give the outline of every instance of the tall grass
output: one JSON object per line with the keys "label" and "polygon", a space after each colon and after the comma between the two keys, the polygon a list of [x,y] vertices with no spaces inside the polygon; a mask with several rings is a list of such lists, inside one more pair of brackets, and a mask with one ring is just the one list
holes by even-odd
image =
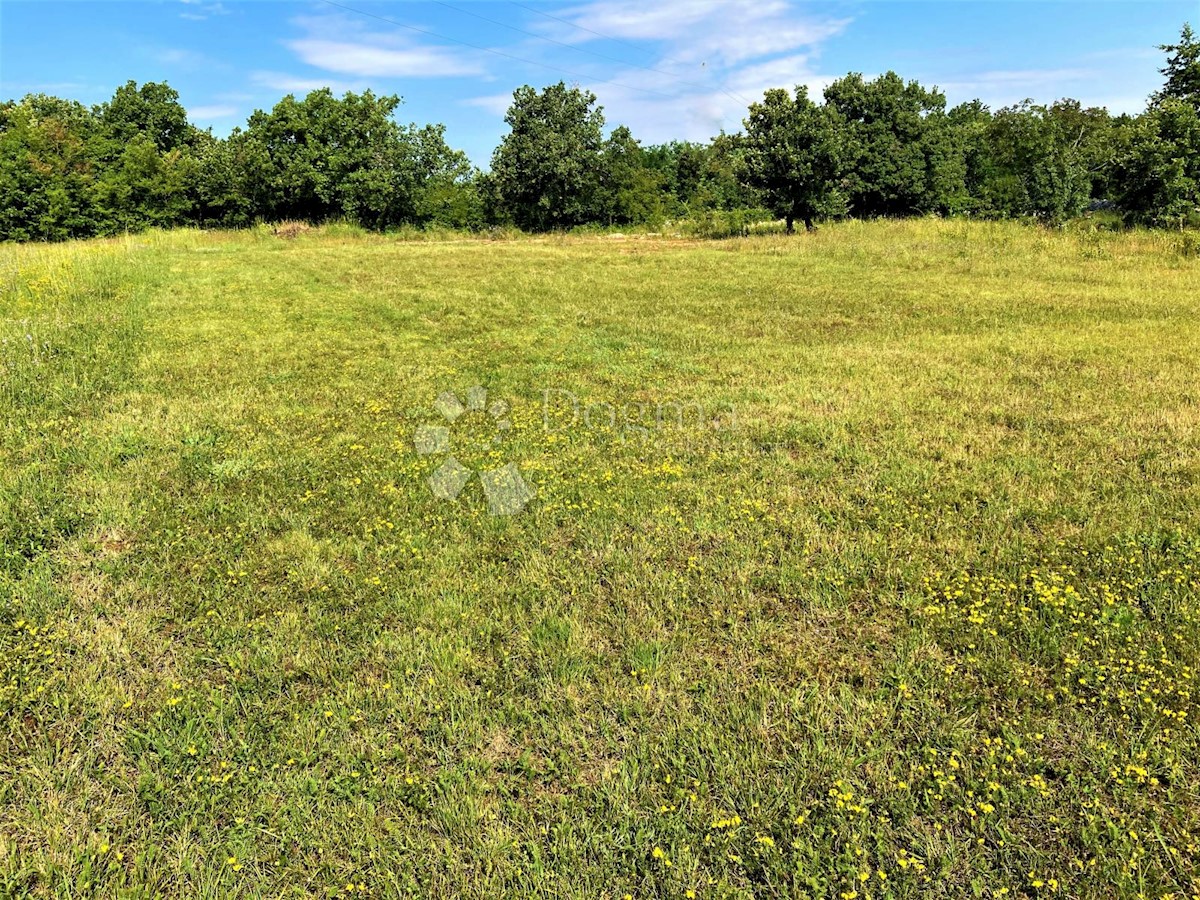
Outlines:
{"label": "tall grass", "polygon": [[[149,233],[130,241],[3,250],[5,365],[0,588],[0,896],[195,897],[423,896],[688,897],[1190,897],[1200,885],[1198,657],[1200,653],[1200,271],[1174,235],[931,220],[832,224],[812,234],[705,241],[651,235],[421,241],[344,230]],[[518,516],[494,516],[478,477],[450,502],[428,484],[445,454],[417,452],[417,427],[447,424],[435,401],[482,384],[489,404],[448,424],[452,453],[474,471],[514,463],[537,493]]]}

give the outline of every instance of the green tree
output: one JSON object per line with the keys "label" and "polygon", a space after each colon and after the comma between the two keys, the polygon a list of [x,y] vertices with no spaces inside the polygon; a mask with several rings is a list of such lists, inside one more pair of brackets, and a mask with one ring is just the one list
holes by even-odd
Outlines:
{"label": "green tree", "polygon": [[1057,222],[1081,212],[1090,198],[1106,198],[1109,194],[1117,143],[1117,124],[1103,108],[1082,108],[1078,101],[1066,99],[1044,107],[1027,102],[992,113],[978,100],[956,106],[947,116],[964,163],[964,182],[969,199],[966,209],[979,215],[1001,217],[1030,217]]}
{"label": "green tree", "polygon": [[231,136],[224,140],[214,137],[210,131],[198,132],[193,143],[193,164],[188,188],[190,197],[190,217],[192,222],[202,227],[243,227],[251,224],[260,214],[262,198],[255,195],[252,172],[265,168],[267,164],[263,157],[252,158],[258,147],[247,142],[242,131],[236,128]]}
{"label": "green tree", "polygon": [[992,113],[980,99],[957,105],[947,113],[947,119],[963,162],[963,178],[966,198],[959,211],[988,217],[1000,214],[994,194],[994,187],[998,180],[998,163],[991,140]]}
{"label": "green tree", "polygon": [[1200,224],[1200,110],[1183,99],[1169,98],[1160,101],[1133,124],[1127,146],[1116,166],[1117,201],[1131,221],[1154,225],[1180,227],[1189,223]]}
{"label": "green tree", "polygon": [[107,157],[114,158],[120,155],[127,144],[139,137],[147,138],[161,153],[180,148],[190,141],[193,129],[188,122],[186,111],[179,101],[179,94],[166,83],[149,82],[139,86],[131,80],[118,88],[110,100],[96,108],[95,112],[103,138],[108,142]]}
{"label": "green tree", "polygon": [[699,191],[705,172],[706,160],[709,150],[705,145],[691,142],[674,141],[665,144],[649,146],[643,149],[642,160],[645,167],[656,174],[658,185],[663,195],[662,200],[665,213],[672,215],[680,215],[685,213]]}
{"label": "green tree", "polygon": [[598,208],[604,222],[614,224],[646,223],[660,220],[664,213],[663,177],[660,172],[648,165],[642,148],[626,126],[618,126],[604,143],[601,153],[600,180]]}
{"label": "green tree", "polygon": [[1072,99],[1061,99],[1046,107],[1046,115],[1055,122],[1056,131],[1061,135],[1061,140],[1071,147],[1086,173],[1090,198],[1105,199],[1109,193],[1109,175],[1115,157],[1118,140],[1117,131],[1121,120],[1114,119],[1104,107],[1083,107],[1079,101]]}
{"label": "green tree", "polygon": [[245,145],[243,157],[250,165],[251,190],[260,215],[271,220],[299,219],[317,222],[343,215],[349,207],[355,219],[367,225],[377,225],[393,199],[396,172],[386,152],[387,138],[394,135],[395,124],[391,117],[401,100],[396,96],[376,97],[370,90],[360,95],[349,93],[339,100],[328,88],[313,91],[300,101],[289,93],[268,112],[257,110],[250,116],[245,133],[236,138]]}
{"label": "green tree", "polygon": [[[749,184],[745,177],[748,142],[744,134],[729,134],[722,132],[712,139],[704,154],[699,187],[689,205],[690,210],[752,211],[764,209],[764,202],[758,190]],[[825,212],[835,211],[831,208]]]}
{"label": "green tree", "polygon": [[95,219],[92,203],[92,192],[97,170],[94,149],[95,120],[82,104],[40,94],[0,104],[0,239],[21,240],[60,240],[94,234]]}
{"label": "green tree", "polygon": [[800,218],[811,231],[815,219],[835,211],[838,206],[837,182],[840,172],[842,150],[837,113],[832,108],[815,104],[808,98],[806,86],[796,86],[794,97],[782,89],[767,90],[761,103],[752,103],[746,121],[746,140],[743,164],[746,179],[751,186],[760,191],[774,213],[785,218],[788,234],[793,233],[795,220]]}
{"label": "green tree", "polygon": [[420,126],[413,124],[399,132],[401,155],[413,160],[413,179],[407,184],[412,203],[406,213],[413,224],[435,224],[450,227],[477,227],[482,224],[482,205],[476,182],[478,174],[463,152],[450,148],[445,140],[445,126],[440,124]]}
{"label": "green tree", "polygon": [[721,133],[708,144],[678,141],[646,148],[644,156],[645,165],[657,173],[665,212],[675,215],[685,215],[717,210],[726,211],[762,208],[762,200],[743,180],[745,145],[744,136]]}
{"label": "green tree", "polygon": [[379,229],[434,220],[449,221],[463,215],[472,171],[464,155],[446,146],[443,126],[400,126],[393,117],[401,101],[397,95],[377,96],[370,91],[336,98],[329,89],[320,89],[299,100],[288,94],[270,112],[256,111],[250,118],[246,131],[230,138],[238,150],[234,157],[246,168],[246,187],[259,217],[319,221],[343,217],[369,228]]}
{"label": "green tree", "polygon": [[1007,217],[1029,217],[1051,223],[1059,223],[1082,212],[1091,196],[1092,181],[1074,131],[1069,131],[1063,117],[1054,115],[1049,108],[1028,101],[999,110],[990,121],[987,134],[991,157],[988,183],[980,186],[987,205],[996,214]]}
{"label": "green tree", "polygon": [[1115,169],[1114,181],[1118,201],[1128,220],[1147,224],[1180,226],[1200,220],[1200,44],[1189,25],[1184,24],[1178,44],[1160,46],[1168,55],[1167,63],[1161,71],[1166,80],[1163,88],[1152,97],[1148,110],[1127,126]]}
{"label": "green tree", "polygon": [[192,203],[187,191],[193,160],[180,149],[160,152],[149,135],[139,133],[126,144],[119,157],[106,166],[95,184],[94,197],[98,232],[111,233],[154,226],[168,227],[185,222]]}
{"label": "green tree", "polygon": [[377,230],[406,223],[475,227],[483,223],[483,206],[476,173],[464,155],[446,145],[443,125],[401,126],[394,119],[399,97],[377,97],[369,92],[335,98],[329,90],[315,91],[302,100],[287,96],[269,112],[256,111],[245,130],[237,129],[225,141],[191,127],[175,91],[165,84],[127,82],[105,103],[91,108],[40,94],[0,104],[0,238],[59,239],[189,222],[205,226],[241,227],[258,219],[299,218],[316,221],[342,216]]}
{"label": "green tree", "polygon": [[843,125],[845,136],[845,188],[851,214],[865,216],[888,216],[957,211],[966,199],[962,153],[955,144],[953,131],[945,114],[945,95],[889,72],[872,81],[865,81],[860,74],[850,74],[828,86],[824,93],[826,104],[836,110]]}
{"label": "green tree", "polygon": [[191,205],[188,187],[192,163],[190,150],[195,134],[176,91],[165,83],[151,82],[140,85],[130,80],[117,89],[110,100],[94,108],[93,155],[99,167],[93,193],[96,229],[100,233],[111,233],[153,226],[169,227],[185,221]]}
{"label": "green tree", "polygon": [[1166,82],[1161,90],[1155,94],[1152,100],[1156,105],[1172,99],[1183,101],[1196,108],[1200,108],[1200,43],[1189,24],[1184,23],[1178,44],[1160,45],[1159,49],[1169,53],[1166,65],[1160,72],[1165,76]]}
{"label": "green tree", "polygon": [[601,177],[604,117],[592,93],[559,82],[539,92],[527,85],[516,90],[505,120],[510,128],[493,155],[491,171],[502,215],[522,228],[538,231],[568,227],[599,219],[597,204]]}

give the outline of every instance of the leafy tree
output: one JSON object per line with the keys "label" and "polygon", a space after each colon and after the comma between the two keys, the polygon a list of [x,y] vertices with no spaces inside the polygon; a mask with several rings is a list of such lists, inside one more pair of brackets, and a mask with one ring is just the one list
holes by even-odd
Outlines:
{"label": "leafy tree", "polygon": [[1083,107],[1079,101],[1072,99],[1061,99],[1046,107],[1046,116],[1055,122],[1056,131],[1061,135],[1061,140],[1071,147],[1085,171],[1089,185],[1089,196],[1098,199],[1105,199],[1109,193],[1109,175],[1115,156],[1117,140],[1117,130],[1122,124],[1121,120],[1113,118],[1104,107]]}
{"label": "leafy tree", "polygon": [[105,168],[95,185],[94,202],[99,233],[112,233],[127,230],[136,230],[150,226],[167,227],[185,222],[191,203],[187,190],[192,160],[180,150],[160,152],[148,134],[138,134],[129,141],[118,158]]}
{"label": "leafy tree", "polygon": [[197,132],[193,145],[193,162],[188,189],[190,197],[190,218],[193,223],[205,227],[245,227],[260,215],[262,197],[256,196],[251,173],[264,170],[268,164],[263,156],[252,157],[258,146],[249,143],[240,129],[236,129],[226,141],[214,137],[210,131]]}
{"label": "leafy tree", "polygon": [[1151,100],[1157,106],[1168,100],[1177,99],[1200,109],[1200,43],[1189,24],[1184,23],[1178,44],[1160,45],[1159,49],[1169,53],[1166,65],[1160,72],[1166,77],[1166,84]]}
{"label": "leafy tree", "polygon": [[79,103],[40,94],[0,104],[0,239],[21,240],[60,240],[94,234],[94,212],[90,203],[97,165],[93,157],[94,120],[88,110]]}
{"label": "leafy tree", "polygon": [[604,117],[592,93],[559,82],[539,92],[527,85],[516,90],[505,120],[510,129],[493,155],[491,170],[502,214],[522,228],[539,231],[572,226],[595,220],[601,175]]}
{"label": "leafy tree", "polygon": [[796,86],[794,97],[782,89],[767,90],[761,103],[752,103],[746,120],[745,175],[750,185],[761,191],[770,208],[785,219],[788,233],[793,233],[795,220],[800,218],[811,231],[815,219],[834,211],[838,205],[837,182],[840,172],[842,149],[836,110],[815,104],[808,98],[806,86]]}
{"label": "leafy tree", "polygon": [[[236,136],[245,146],[244,157],[252,165],[249,175],[260,216],[271,219],[298,219],[321,221],[344,214],[348,206],[363,224],[375,224],[392,199],[391,181],[394,175],[382,152],[386,133],[395,126],[391,116],[401,101],[397,96],[376,97],[371,91],[338,99],[328,88],[311,92],[301,101],[289,93],[268,112],[257,110],[250,116],[245,134]],[[374,190],[378,193],[374,200],[361,201]],[[362,180],[352,185],[350,175]]]}
{"label": "leafy tree", "polygon": [[399,126],[392,117],[400,98],[349,94],[339,100],[327,90],[314,92],[301,101],[289,95],[269,112],[255,112],[246,130],[236,129],[226,141],[190,127],[176,92],[166,85],[128,83],[118,89],[111,100],[90,110],[77,103],[39,95],[0,105],[0,238],[57,239],[188,222],[210,226],[241,226],[262,218],[302,218],[316,221],[341,215],[378,230],[402,223],[441,223],[458,227],[481,225],[482,207],[475,172],[464,155],[447,147],[442,126]]}
{"label": "leafy tree", "polygon": [[234,228],[262,219],[294,218],[315,221],[344,217],[373,229],[434,224],[463,228],[507,221],[537,231],[595,222],[634,223],[681,215],[712,223],[711,233],[736,233],[766,205],[793,225],[849,211],[864,216],[959,212],[1059,222],[1082,211],[1090,199],[1116,199],[1131,221],[1176,226],[1200,217],[1200,42],[1186,24],[1177,43],[1166,45],[1165,83],[1141,117],[1116,116],[1066,98],[1043,106],[1029,101],[993,113],[978,100],[946,111],[943,95],[890,72],[869,82],[854,73],[828,86],[822,106],[802,89],[769,91],[749,109],[745,134],[720,134],[707,144],[679,142],[643,148],[623,126],[604,139],[604,118],[593,94],[558,83],[542,90],[520,87],[505,118],[510,130],[494,153],[491,172],[481,173],[446,143],[443,125],[398,125],[400,97],[314,91],[302,99],[289,95],[223,140],[191,126],[176,92],[165,83],[126,83],[105,103],[91,108],[39,94],[0,104],[0,239],[60,239],[185,222]]}
{"label": "leafy tree", "polygon": [[648,165],[643,150],[626,126],[618,126],[604,143],[601,153],[601,161],[598,209],[603,221],[609,224],[645,223],[660,220],[663,214],[663,179],[661,173]]}
{"label": "leafy tree", "polygon": [[829,85],[824,92],[826,104],[838,112],[845,134],[845,188],[851,213],[863,216],[888,216],[957,211],[965,201],[963,161],[945,113],[945,96],[914,81],[906,82],[893,72],[889,72],[868,83],[860,74],[851,74]]}
{"label": "leafy tree", "polygon": [[452,150],[445,141],[445,125],[410,126],[402,133],[402,138],[406,139],[416,161],[416,172],[412,221],[416,224],[432,223],[451,228],[478,228],[485,221],[478,183],[479,173],[461,150]]}
{"label": "leafy tree", "polygon": [[1189,25],[1184,24],[1178,44],[1160,46],[1168,55],[1166,66],[1161,71],[1166,80],[1163,88],[1153,96],[1148,110],[1127,126],[1115,167],[1114,182],[1117,199],[1129,220],[1148,224],[1181,226],[1200,220],[1200,44]]}
{"label": "leafy tree", "polygon": [[1130,220],[1147,224],[1179,227],[1190,222],[1200,225],[1200,163],[1200,110],[1183,99],[1166,98],[1132,124],[1128,145],[1117,164],[1118,201]]}
{"label": "leafy tree", "polygon": [[130,81],[117,89],[111,100],[92,109],[94,121],[92,153],[98,168],[92,199],[97,233],[108,233],[154,226],[167,227],[185,222],[191,203],[187,187],[193,161],[189,151],[195,135],[176,91],[165,83],[150,82],[142,85]]}
{"label": "leafy tree", "polygon": [[681,140],[664,144],[650,146],[643,149],[642,156],[643,166],[655,173],[666,212],[672,215],[682,215],[697,195],[705,174],[706,159],[710,151],[706,145]]}
{"label": "leafy tree", "polygon": [[982,101],[975,100],[955,106],[947,115],[947,121],[954,135],[954,140],[962,159],[964,186],[967,198],[959,211],[988,216],[998,214],[992,188],[998,180],[998,161],[991,141],[992,113]]}
{"label": "leafy tree", "polygon": [[188,122],[186,111],[179,101],[179,94],[166,83],[149,82],[139,86],[131,80],[116,90],[112,99],[96,108],[95,112],[101,135],[109,145],[106,155],[112,158],[120,155],[126,145],[138,137],[145,137],[161,152],[168,152],[184,146],[191,137],[193,129]]}
{"label": "leafy tree", "polygon": [[759,209],[763,202],[741,177],[744,169],[745,140],[741,134],[731,135],[721,133],[708,144],[678,141],[646,148],[644,156],[645,165],[657,173],[665,211],[674,215],[685,215],[711,210]]}
{"label": "leafy tree", "polygon": [[336,98],[328,88],[310,92],[302,101],[289,94],[269,112],[257,111],[250,117],[246,131],[230,137],[246,170],[247,190],[260,217],[320,221],[341,216],[373,229],[433,220],[452,221],[466,214],[463,208],[453,214],[448,211],[462,205],[472,173],[464,155],[446,146],[443,126],[401,126],[392,118],[401,101],[396,95],[376,96],[370,91]]}
{"label": "leafy tree", "polygon": [[745,177],[748,142],[745,135],[721,133],[712,139],[704,156],[699,187],[689,205],[689,210],[706,209],[727,211],[742,210],[750,211],[763,209],[764,201],[759,191],[748,183]]}
{"label": "leafy tree", "polygon": [[1104,198],[1108,195],[1116,144],[1118,124],[1103,108],[1083,108],[1076,100],[1061,100],[1047,107],[1027,102],[992,113],[979,100],[957,106],[947,115],[964,163],[964,182],[969,199],[966,209],[979,215],[1001,217],[1031,217],[1057,222],[1081,212],[1090,198]]}
{"label": "leafy tree", "polygon": [[987,137],[990,148],[989,178],[979,188],[984,205],[995,214],[1007,217],[1029,217],[1052,223],[1059,223],[1082,212],[1091,196],[1092,180],[1074,134],[1068,131],[1062,117],[1054,115],[1048,107],[1025,102],[1002,109],[993,116],[988,127]]}

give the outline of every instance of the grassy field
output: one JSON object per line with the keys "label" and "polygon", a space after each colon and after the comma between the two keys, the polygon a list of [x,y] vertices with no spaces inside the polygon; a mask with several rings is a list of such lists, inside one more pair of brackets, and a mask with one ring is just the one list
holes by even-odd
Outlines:
{"label": "grassy field", "polygon": [[[629,237],[402,242],[331,227],[284,241],[268,232],[151,234],[104,242],[0,250],[0,897],[234,897],[1192,897],[1200,893],[1200,261],[1180,254],[1177,234],[1053,232],[1012,224],[920,221],[829,226],[812,235],[706,242]],[[444,439],[464,470],[516,472],[537,493],[503,510],[475,474],[454,501],[438,497],[427,479],[445,463]],[[434,404],[479,385],[488,399],[450,422]]]}

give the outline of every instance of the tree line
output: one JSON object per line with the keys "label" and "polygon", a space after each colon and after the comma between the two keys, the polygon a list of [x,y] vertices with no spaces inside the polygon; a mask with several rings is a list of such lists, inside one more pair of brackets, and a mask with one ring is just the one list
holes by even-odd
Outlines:
{"label": "tree line", "polygon": [[871,80],[853,73],[828,85],[819,101],[803,88],[770,90],[749,108],[741,133],[719,135],[707,143],[677,142],[644,147],[624,125],[605,135],[605,119],[593,93],[560,83],[542,89],[518,88],[505,118],[509,128],[484,172],[446,143],[443,125],[402,125],[395,119],[400,97],[316,90],[299,100],[291,94],[223,139],[190,124],[176,92],[165,83],[125,84],[105,103],[89,108],[75,101],[35,93],[0,105],[0,240],[55,240],[111,234],[154,226],[242,227],[262,220],[350,221],[371,229],[438,226],[475,229],[502,224],[539,231],[594,225],[645,224],[722,212],[772,215],[810,227],[821,219],[939,214],[1062,222],[1091,208],[1112,209],[1129,223],[1178,227],[1200,224],[1200,41],[1186,24],[1177,43],[1165,45],[1164,83],[1140,115],[1117,115],[1066,98],[1047,105],[1026,102],[994,111],[977,100],[948,109],[944,94],[890,72]]}

